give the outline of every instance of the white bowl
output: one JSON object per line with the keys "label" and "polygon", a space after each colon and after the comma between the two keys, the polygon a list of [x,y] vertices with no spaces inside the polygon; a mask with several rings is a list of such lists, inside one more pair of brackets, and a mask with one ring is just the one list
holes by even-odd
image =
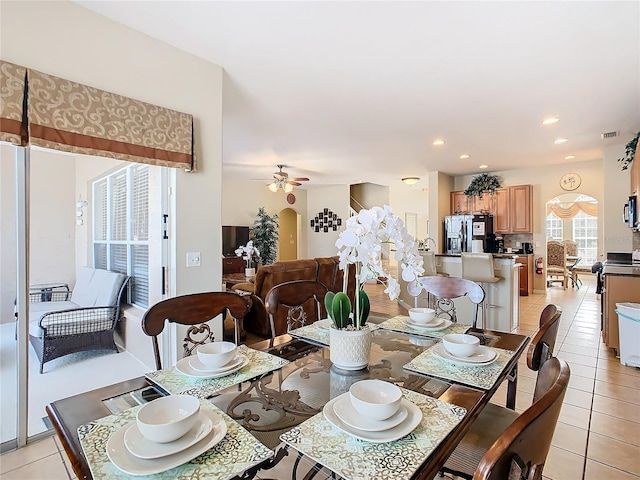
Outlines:
{"label": "white bowl", "polygon": [[475,336],[467,334],[448,334],[441,338],[445,349],[451,354],[458,357],[467,357],[475,353],[479,345],[479,338]]}
{"label": "white bowl", "polygon": [[207,367],[213,369],[221,367],[227,364],[234,358],[237,346],[231,342],[224,342],[214,342],[201,345],[196,348],[196,353],[199,360]]}
{"label": "white bowl", "polygon": [[435,310],[430,308],[420,308],[411,308],[408,310],[409,316],[413,322],[421,324],[426,324],[432,321],[435,317]]}
{"label": "white bowl", "polygon": [[399,387],[391,383],[380,380],[363,380],[353,384],[349,389],[350,399],[353,406],[356,411],[365,417],[376,420],[384,420],[395,414],[400,406],[402,397],[402,393]]}
{"label": "white bowl", "polygon": [[144,405],[136,414],[136,425],[144,437],[158,443],[166,443],[174,441],[186,434],[196,422],[200,408],[200,402],[196,397],[188,395],[169,395],[154,400]]}

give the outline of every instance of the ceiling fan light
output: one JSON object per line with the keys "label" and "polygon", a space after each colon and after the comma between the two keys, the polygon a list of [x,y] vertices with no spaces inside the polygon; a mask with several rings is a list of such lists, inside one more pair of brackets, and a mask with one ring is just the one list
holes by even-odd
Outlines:
{"label": "ceiling fan light", "polygon": [[286,193],[288,193],[292,192],[294,188],[293,185],[289,184],[290,183],[285,183],[283,188]]}
{"label": "ceiling fan light", "polygon": [[420,179],[419,177],[404,177],[406,178],[402,178],[402,182],[403,182],[408,185],[413,185],[417,183]]}
{"label": "ceiling fan light", "polygon": [[268,189],[272,192],[276,193],[278,189],[278,185],[274,182],[272,182],[272,183],[268,185]]}

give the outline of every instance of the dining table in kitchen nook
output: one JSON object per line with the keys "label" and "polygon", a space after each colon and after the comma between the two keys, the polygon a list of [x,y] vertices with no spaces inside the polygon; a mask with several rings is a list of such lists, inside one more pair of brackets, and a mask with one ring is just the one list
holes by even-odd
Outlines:
{"label": "dining table in kitchen nook", "polygon": [[[369,366],[362,370],[340,370],[331,364],[328,340],[328,322],[317,322],[264,342],[238,347],[238,356],[221,371],[207,373],[192,356],[181,360],[175,365],[134,379],[53,402],[47,406],[47,412],[78,478],[115,479],[141,475],[159,479],[183,477],[222,480],[270,476],[284,468],[289,479],[292,475],[353,479],[433,479],[502,382],[508,381],[507,406],[514,409],[518,362],[530,339],[526,335],[475,329],[459,324],[444,324],[439,328],[412,328],[407,316],[379,320],[373,331]],[[148,401],[159,396],[188,394],[199,399],[202,422],[207,428],[195,428],[185,437],[168,444],[158,444],[141,437],[135,427],[136,412]],[[377,379],[400,386],[402,398],[397,411],[389,418],[380,421],[363,416],[348,399],[350,386],[364,379]],[[442,337],[445,329],[479,337],[481,346],[474,358],[453,357],[443,346]]]}

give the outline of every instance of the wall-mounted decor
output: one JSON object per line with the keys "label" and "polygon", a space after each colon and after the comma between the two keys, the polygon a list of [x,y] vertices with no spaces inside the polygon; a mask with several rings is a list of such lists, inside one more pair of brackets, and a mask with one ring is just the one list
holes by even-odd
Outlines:
{"label": "wall-mounted decor", "polygon": [[315,217],[310,220],[310,225],[312,229],[316,232],[322,232],[327,233],[331,230],[336,232],[342,224],[342,220],[338,215],[327,208],[325,208],[316,214]]}

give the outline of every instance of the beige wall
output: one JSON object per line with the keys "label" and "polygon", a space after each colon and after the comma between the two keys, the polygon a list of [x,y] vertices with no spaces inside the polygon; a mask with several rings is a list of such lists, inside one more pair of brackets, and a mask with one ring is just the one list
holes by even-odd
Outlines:
{"label": "beige wall", "polygon": [[392,208],[393,212],[405,221],[405,213],[417,213],[417,237],[420,241],[427,237],[427,221],[429,217],[429,199],[428,188],[425,192],[420,184],[409,186],[400,181],[396,181],[389,186],[389,196],[388,203]]}
{"label": "beige wall", "polygon": [[[350,189],[348,185],[337,186],[315,187],[307,191],[307,219],[313,218],[325,208],[327,208],[338,215],[342,220],[342,226],[344,226],[349,214],[349,201]],[[337,254],[337,250],[335,244],[340,232],[340,228],[336,231],[330,230],[326,233],[322,232],[317,233],[311,229],[309,221],[303,221],[302,227],[302,231],[306,233],[308,239],[307,246],[307,258],[333,256]]]}
{"label": "beige wall", "polygon": [[287,194],[282,191],[272,192],[265,186],[266,182],[245,181],[230,179],[225,179],[222,185],[222,225],[253,226],[259,207],[264,207],[269,215],[277,214],[285,208],[289,208],[302,216],[303,227],[299,238],[300,248],[300,258],[307,258],[307,231],[304,227],[307,222],[307,190],[296,189],[292,192],[296,198],[295,203],[291,205],[286,200]]}
{"label": "beige wall", "polygon": [[298,234],[297,221],[298,214],[292,208],[285,208],[279,212],[279,223],[280,227],[279,232],[278,255],[278,260],[280,261],[297,259],[297,247],[298,243],[297,238]]}
{"label": "beige wall", "polygon": [[[175,195],[176,204],[175,259],[175,290],[177,294],[221,289],[221,176],[222,72],[220,67],[99,16],[71,2],[23,2],[1,1],[1,59],[72,80],[194,115],[198,173],[177,172]],[[186,269],[185,260],[186,252],[201,252],[202,267]],[[217,324],[216,334],[221,335],[221,328]]]}

